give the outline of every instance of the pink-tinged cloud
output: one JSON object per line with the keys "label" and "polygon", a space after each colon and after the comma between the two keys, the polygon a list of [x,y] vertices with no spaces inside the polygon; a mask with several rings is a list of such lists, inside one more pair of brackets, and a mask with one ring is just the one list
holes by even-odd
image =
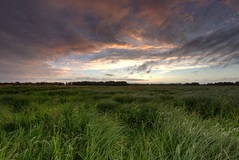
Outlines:
{"label": "pink-tinged cloud", "polygon": [[[31,77],[39,78],[47,76],[65,76],[65,70],[60,67],[54,68],[48,65],[49,61],[56,61],[72,55],[81,55],[88,56],[89,61],[102,60],[102,61],[139,60],[143,63],[176,57],[174,62],[179,62],[181,58],[189,55],[197,58],[198,61],[212,61],[221,65],[222,57],[225,65],[239,64],[238,57],[238,34],[239,22],[238,1],[234,0],[194,0],[123,0],[119,1],[111,0],[67,0],[1,0],[0,7],[0,81],[4,81]],[[198,65],[194,61],[192,65]],[[126,68],[129,66],[121,66]]]}

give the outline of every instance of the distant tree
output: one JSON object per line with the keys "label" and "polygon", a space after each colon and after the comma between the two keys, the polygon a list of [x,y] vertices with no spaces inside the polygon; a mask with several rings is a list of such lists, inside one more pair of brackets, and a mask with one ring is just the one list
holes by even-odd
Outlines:
{"label": "distant tree", "polygon": [[221,86],[226,85],[234,85],[234,83],[232,82],[217,82],[219,83],[215,83],[215,85],[223,85]]}
{"label": "distant tree", "polygon": [[68,85],[74,85],[89,86],[124,86],[128,85],[128,83],[124,81],[115,81],[117,82],[113,81],[108,81],[104,82],[102,81],[96,82],[86,81],[83,81],[79,82],[70,82],[65,84]]}
{"label": "distant tree", "polygon": [[185,85],[192,85],[194,86],[201,85],[197,82],[192,82],[190,83],[185,83]]}
{"label": "distant tree", "polygon": [[201,85],[197,82],[192,82],[191,85]]}
{"label": "distant tree", "polygon": [[60,82],[54,82],[53,85],[64,85],[64,83]]}
{"label": "distant tree", "polygon": [[20,85],[21,84],[18,80],[17,82],[16,80],[15,85]]}
{"label": "distant tree", "polygon": [[24,82],[26,83],[22,83],[25,85],[32,85],[32,82]]}

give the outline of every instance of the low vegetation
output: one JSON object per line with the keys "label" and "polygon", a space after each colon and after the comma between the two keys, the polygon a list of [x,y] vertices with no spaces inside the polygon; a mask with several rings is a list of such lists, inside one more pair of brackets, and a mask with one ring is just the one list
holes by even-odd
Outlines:
{"label": "low vegetation", "polygon": [[107,160],[105,159],[120,160],[184,160],[203,159],[207,160],[222,159],[230,159],[234,160],[239,159],[239,130],[238,126],[239,116],[239,86],[119,86],[93,86],[89,87],[83,86],[78,87],[70,86],[4,86],[0,88],[0,159],[6,160],[15,159],[21,159],[26,160],[30,159],[61,160],[78,160],[82,159],[87,160]]}

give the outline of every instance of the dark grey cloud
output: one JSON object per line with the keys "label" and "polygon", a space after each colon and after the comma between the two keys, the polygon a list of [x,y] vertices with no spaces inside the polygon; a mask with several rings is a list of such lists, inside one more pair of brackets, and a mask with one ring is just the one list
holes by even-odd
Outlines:
{"label": "dark grey cloud", "polygon": [[231,5],[227,5],[221,0],[212,0],[208,1],[189,1],[182,6],[174,11],[170,16],[163,20],[160,25],[146,25],[144,30],[142,34],[143,37],[147,37],[149,38],[158,40],[160,42],[165,42],[178,44],[183,45],[188,42],[198,37],[206,34],[211,33],[219,29],[235,26],[239,24],[239,10],[231,9]]}
{"label": "dark grey cloud", "polygon": [[[129,30],[130,33],[133,30],[137,30],[143,27],[146,31],[151,30],[152,34],[146,33],[142,33],[140,36],[156,39],[166,40],[167,39],[171,39],[173,32],[169,30],[161,29],[160,28],[161,23],[170,23],[165,21],[171,16],[174,16],[182,7],[183,2],[187,2],[187,0],[182,1],[176,0],[162,0],[158,1],[154,0],[147,1],[141,0],[140,1],[126,0],[117,2],[110,0],[97,1],[69,0],[71,1],[58,0],[49,1],[43,0],[37,0],[33,1],[29,0],[2,0],[0,3],[1,8],[0,21],[0,32],[1,38],[0,47],[5,51],[1,51],[1,55],[7,57],[5,53],[18,58],[27,59],[39,59],[43,60],[54,59],[75,52],[81,52],[85,53],[90,52],[103,46],[106,44],[125,43],[118,38],[121,34],[125,33],[124,30]],[[175,9],[175,12],[169,12],[170,9]],[[167,26],[163,28],[171,28]],[[151,27],[156,25],[156,28]],[[156,35],[155,38],[151,35]]]}
{"label": "dark grey cloud", "polygon": [[28,62],[20,62],[16,63],[8,62],[0,60],[0,82],[5,82],[12,81],[10,82],[21,81],[23,82],[28,81],[42,81],[51,79],[50,81],[60,76],[64,75],[65,71],[64,69],[57,69],[47,64],[38,63],[32,62],[34,63]]}
{"label": "dark grey cloud", "polygon": [[143,63],[144,64],[138,66],[136,65],[132,67],[130,67],[129,66],[128,71],[130,71],[130,74],[134,74],[135,72],[138,73],[142,72],[149,73],[150,73],[152,68],[157,65],[159,65],[159,62],[157,61],[150,61]]}
{"label": "dark grey cloud", "polygon": [[[85,53],[93,51],[108,43],[121,43],[116,38],[117,33],[121,26],[110,21],[110,17],[105,16],[104,18],[103,10],[100,10],[91,12],[89,5],[93,8],[97,7],[95,3],[92,5],[86,3],[85,12],[78,11],[83,8],[79,5],[85,1],[62,1],[62,5],[58,6],[59,1],[50,1],[52,2],[38,0],[34,1],[28,0],[2,0],[0,3],[1,8],[0,12],[0,37],[1,35],[0,46],[1,50],[0,55],[3,58],[12,60],[12,58],[27,60],[27,59],[34,60],[49,60],[58,58],[74,52]],[[75,8],[74,3],[78,4],[79,8]],[[108,18],[110,23],[104,23]],[[103,1],[103,5],[108,3]]]}
{"label": "dark grey cloud", "polygon": [[199,37],[193,40],[182,47],[173,51],[171,51],[168,55],[170,56],[175,55],[179,57],[188,56],[196,57],[199,56],[197,59],[198,62],[205,60],[209,61],[210,62],[220,62],[227,65],[234,64],[238,64],[239,62],[239,26],[236,27],[223,29],[218,30],[211,34],[204,36]]}
{"label": "dark grey cloud", "polygon": [[[239,9],[237,0],[212,0],[208,1],[202,0],[125,0],[118,1],[110,0],[103,0],[99,1],[91,0],[49,0],[0,0],[0,54],[1,64],[0,77],[7,77],[6,74],[12,73],[11,77],[14,79],[14,73],[17,80],[25,71],[35,76],[34,70],[41,72],[51,72],[53,75],[59,71],[52,71],[50,66],[45,63],[47,61],[53,61],[71,54],[88,54],[97,50],[103,49],[112,44],[131,44],[134,40],[130,41],[126,39],[129,37],[136,36],[150,41],[149,46],[152,41],[157,45],[165,43],[181,45],[183,47],[166,54],[152,49],[147,51],[138,50],[116,49],[108,49],[109,53],[117,53],[104,56],[103,58],[100,54],[98,58],[115,60],[124,59],[141,59],[176,56],[182,57],[187,54],[201,55],[198,61],[204,60],[210,56],[220,54],[228,64],[238,63],[238,56],[237,52],[238,38],[236,28],[239,21]],[[139,73],[145,69],[148,74],[151,69],[150,65],[156,65],[156,63],[149,62],[139,68]],[[210,58],[209,61],[221,62],[216,56]],[[29,68],[29,63],[36,64]],[[195,45],[198,41],[201,45]],[[19,68],[24,68],[20,71],[19,72]],[[229,29],[229,26],[235,29]],[[128,37],[124,39],[121,37]]]}
{"label": "dark grey cloud", "polygon": [[119,60],[137,60],[152,59],[156,59],[161,55],[165,52],[164,51],[156,48],[143,49],[139,47],[140,48],[130,49],[132,50],[126,49],[107,49],[99,53],[93,55],[88,59],[93,60],[111,60],[112,62],[116,62]]}
{"label": "dark grey cloud", "polygon": [[106,76],[108,76],[111,77],[115,75],[111,74],[104,74]]}
{"label": "dark grey cloud", "polygon": [[239,64],[239,26],[236,27],[227,28],[218,30],[208,35],[201,36],[187,43],[181,47],[171,50],[173,51],[166,52],[160,55],[157,60],[153,61],[146,62],[141,65],[131,67],[128,71],[144,72],[148,73],[147,72],[153,68],[153,67],[164,63],[166,59],[174,57],[178,58],[170,60],[166,63],[169,65],[172,63],[179,62],[187,58],[195,59],[191,65],[194,65],[201,62],[206,63],[213,63],[214,66],[226,66],[235,64]]}

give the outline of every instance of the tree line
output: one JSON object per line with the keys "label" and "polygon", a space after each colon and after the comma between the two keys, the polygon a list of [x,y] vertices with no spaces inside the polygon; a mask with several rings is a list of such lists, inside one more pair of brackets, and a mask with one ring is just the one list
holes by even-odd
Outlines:
{"label": "tree line", "polygon": [[157,86],[162,85],[179,85],[198,86],[203,85],[212,86],[228,86],[239,85],[239,81],[235,82],[219,82],[213,83],[201,84],[197,82],[185,83],[147,83],[143,84],[137,83],[128,83],[125,81],[104,81],[106,82],[100,81],[86,81],[68,82],[65,83],[61,82],[22,82],[16,81],[18,82],[0,82],[0,84],[1,86],[6,85],[25,85],[44,86],[48,86],[46,85],[53,86],[51,85],[56,86],[127,86],[129,85],[134,86],[153,85]]}

